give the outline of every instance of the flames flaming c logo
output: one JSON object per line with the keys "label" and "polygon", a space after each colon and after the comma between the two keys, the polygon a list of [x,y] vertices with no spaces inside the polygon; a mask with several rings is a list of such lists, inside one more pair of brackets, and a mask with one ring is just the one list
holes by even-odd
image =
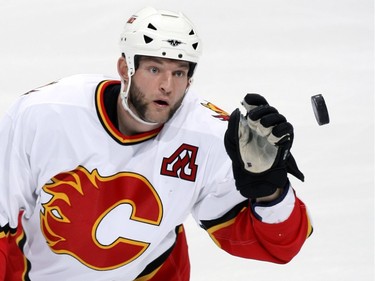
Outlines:
{"label": "flames flaming c logo", "polygon": [[133,209],[130,218],[121,218],[115,222],[119,224],[126,219],[155,226],[160,225],[163,213],[161,201],[151,184],[142,176],[138,174],[124,172],[108,177],[101,177],[96,170],[89,172],[83,167],[79,166],[76,170],[59,174],[52,178],[52,182],[44,186],[43,190],[51,196],[50,200],[42,205],[41,218],[41,228],[49,246],[53,252],[72,256],[88,267],[98,270],[110,270],[129,263],[141,255],[148,248],[149,243],[130,239],[125,237],[118,237],[110,245],[103,245],[97,238],[98,226],[106,215],[122,204],[128,204]]}

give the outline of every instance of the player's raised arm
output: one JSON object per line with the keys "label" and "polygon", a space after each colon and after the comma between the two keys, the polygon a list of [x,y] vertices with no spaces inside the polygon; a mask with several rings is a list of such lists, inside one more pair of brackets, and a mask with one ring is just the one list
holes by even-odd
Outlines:
{"label": "player's raised arm", "polygon": [[312,234],[312,227],[306,206],[296,195],[288,179],[288,172],[303,181],[304,177],[290,152],[294,135],[292,125],[273,107],[268,104],[264,97],[254,94],[248,94],[244,99],[243,104],[247,112],[244,117],[238,109],[231,114],[224,140],[226,149],[232,161],[232,167],[236,187],[241,195],[249,199],[216,220],[201,221],[203,226],[220,248],[234,255],[252,259],[265,260],[276,263],[287,263],[298,253],[305,241]]}

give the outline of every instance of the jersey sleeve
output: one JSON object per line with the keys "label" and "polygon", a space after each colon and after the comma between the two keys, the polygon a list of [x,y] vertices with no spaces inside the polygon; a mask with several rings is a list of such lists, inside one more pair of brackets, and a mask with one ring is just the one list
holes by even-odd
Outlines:
{"label": "jersey sleeve", "polygon": [[[223,250],[233,255],[245,258],[260,260],[283,264],[288,262],[299,252],[307,237],[311,234],[312,230],[309,217],[304,203],[296,196],[292,187],[288,187],[285,193],[292,205],[288,204],[272,204],[268,207],[262,206],[263,211],[259,211],[259,205],[253,204],[246,198],[241,196],[236,189],[229,158],[224,156],[225,151],[220,152],[221,147],[217,147],[211,167],[208,172],[209,176],[212,180],[208,180],[202,192],[200,199],[194,208],[193,215],[195,219],[208,233],[217,246]],[[262,221],[260,213],[267,214],[267,208],[273,208],[287,215],[276,223],[269,223],[269,220]],[[283,208],[287,208],[284,213]]]}
{"label": "jersey sleeve", "polygon": [[243,203],[238,205],[224,216],[212,221],[201,221],[202,226],[206,229],[211,237],[220,248],[236,256],[253,259],[266,261],[283,264],[289,262],[299,251],[306,239],[311,234],[312,229],[305,205],[300,199],[296,198],[293,210],[289,217],[285,221],[271,224],[262,222],[252,210],[250,202]]}
{"label": "jersey sleeve", "polygon": [[30,130],[32,120],[28,120],[28,116],[16,113],[18,107],[20,107],[21,99],[3,116],[0,122],[0,212],[0,227],[7,225],[11,228],[16,228],[18,223],[18,218],[20,210],[24,210],[31,213],[35,206],[35,195],[33,192],[35,184],[33,184],[29,160],[31,156],[29,147],[31,147],[33,141],[35,141],[32,137],[32,133],[25,133]]}
{"label": "jersey sleeve", "polygon": [[[15,120],[14,116],[15,106],[13,106],[2,118],[0,122],[0,279],[11,270],[13,272],[18,271],[18,267],[23,261],[23,256],[17,246],[21,239],[22,227],[18,227],[20,215],[24,210],[30,212],[34,209],[35,204],[33,198],[34,194],[31,190],[31,181],[30,170],[27,159],[27,153],[24,152],[25,145],[30,139],[26,138],[20,125],[21,120]],[[7,280],[14,280],[7,276]],[[20,101],[16,103],[19,105]]]}

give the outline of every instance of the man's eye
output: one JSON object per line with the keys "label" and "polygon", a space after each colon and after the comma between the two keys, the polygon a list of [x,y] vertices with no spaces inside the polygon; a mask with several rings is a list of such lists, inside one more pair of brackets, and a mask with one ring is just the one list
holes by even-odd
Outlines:
{"label": "man's eye", "polygon": [[185,76],[185,72],[183,71],[176,71],[175,74],[176,77],[184,77]]}
{"label": "man's eye", "polygon": [[158,68],[154,67],[150,67],[149,70],[151,73],[158,73]]}

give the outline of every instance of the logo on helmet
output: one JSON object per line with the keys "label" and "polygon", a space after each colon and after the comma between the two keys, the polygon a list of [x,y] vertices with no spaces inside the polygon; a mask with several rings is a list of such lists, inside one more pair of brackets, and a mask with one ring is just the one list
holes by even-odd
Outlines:
{"label": "logo on helmet", "polygon": [[186,44],[178,40],[170,39],[168,40],[164,40],[167,42],[172,46],[176,47],[180,45],[181,44]]}

